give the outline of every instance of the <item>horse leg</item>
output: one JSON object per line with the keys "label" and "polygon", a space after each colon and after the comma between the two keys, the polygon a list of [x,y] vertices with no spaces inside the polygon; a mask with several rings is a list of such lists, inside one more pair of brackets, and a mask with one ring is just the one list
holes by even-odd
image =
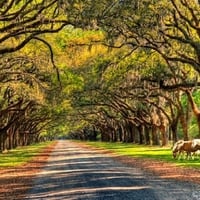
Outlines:
{"label": "horse leg", "polygon": [[179,161],[180,159],[184,159],[184,151],[180,150],[179,149],[178,156]]}
{"label": "horse leg", "polygon": [[181,157],[181,151],[179,150],[177,154],[177,159],[178,161]]}
{"label": "horse leg", "polygon": [[192,156],[191,152],[188,152],[188,156],[190,160],[191,159],[192,161]]}
{"label": "horse leg", "polygon": [[188,159],[188,152],[186,150],[185,154],[186,152],[185,156],[185,159]]}

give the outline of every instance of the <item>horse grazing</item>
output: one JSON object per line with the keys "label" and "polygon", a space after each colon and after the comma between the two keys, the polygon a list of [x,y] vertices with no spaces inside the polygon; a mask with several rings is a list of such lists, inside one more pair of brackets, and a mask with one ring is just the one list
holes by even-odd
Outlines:
{"label": "horse grazing", "polygon": [[192,146],[194,146],[192,147],[198,150],[200,150],[200,139],[194,139],[192,140],[193,144]]}
{"label": "horse grazing", "polygon": [[178,158],[182,152],[183,153],[180,149],[182,145],[184,142],[184,140],[180,140],[176,142],[173,147],[172,150],[173,157],[176,158],[177,156],[178,153]]}
{"label": "horse grazing", "polygon": [[192,145],[195,150],[196,148],[196,150],[193,154],[194,157],[200,158],[200,139],[193,139],[192,142],[193,140],[193,144]]}
{"label": "horse grazing", "polygon": [[197,152],[195,151],[200,150],[200,140],[195,139],[193,140],[187,141],[181,140],[177,141],[174,145],[172,151],[174,159],[175,158],[179,158],[181,154],[183,155],[185,151],[187,154],[186,158],[187,157],[190,156],[191,159],[192,157],[191,153],[193,152]]}

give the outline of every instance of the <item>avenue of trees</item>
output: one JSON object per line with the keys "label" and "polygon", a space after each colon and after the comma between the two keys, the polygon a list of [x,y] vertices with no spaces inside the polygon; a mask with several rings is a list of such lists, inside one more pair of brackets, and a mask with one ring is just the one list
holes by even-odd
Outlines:
{"label": "avenue of trees", "polygon": [[65,135],[72,138],[96,140],[100,135],[102,141],[114,141],[131,142],[143,144],[166,145],[169,140],[176,141],[181,137],[186,140],[193,137],[200,137],[200,126],[199,91],[200,81],[199,77],[200,69],[200,3],[195,0],[101,0],[71,0],[2,0],[0,4],[0,143],[0,150],[10,149],[20,145],[25,145],[45,139],[49,139]]}
{"label": "avenue of trees", "polygon": [[61,30],[67,23],[66,17],[63,14],[64,12],[58,0],[44,0],[40,1],[30,0],[2,0],[0,3],[0,116],[1,120],[0,125],[0,150],[10,149],[20,145],[26,145],[39,140],[40,134],[52,119],[51,114],[50,101],[51,93],[59,86],[53,80],[53,76],[56,76],[58,70],[54,62],[53,53],[52,49],[47,40],[41,37],[45,34],[52,34]]}

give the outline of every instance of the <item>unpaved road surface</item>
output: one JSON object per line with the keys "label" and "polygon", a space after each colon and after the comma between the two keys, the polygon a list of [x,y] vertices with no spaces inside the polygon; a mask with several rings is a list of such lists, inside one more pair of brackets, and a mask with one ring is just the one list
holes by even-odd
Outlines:
{"label": "unpaved road surface", "polygon": [[34,185],[25,198],[27,200],[39,200],[43,199],[48,200],[200,200],[200,185],[187,182],[183,182],[160,178],[156,176],[148,174],[140,169],[138,168],[130,167],[115,160],[110,155],[101,153],[99,151],[81,147],[78,143],[67,141],[59,141],[51,155],[46,165],[40,173],[36,177],[34,181]]}

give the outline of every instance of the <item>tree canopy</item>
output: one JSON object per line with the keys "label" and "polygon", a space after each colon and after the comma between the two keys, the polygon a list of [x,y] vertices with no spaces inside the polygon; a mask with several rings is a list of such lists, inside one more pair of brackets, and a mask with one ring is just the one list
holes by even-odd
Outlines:
{"label": "tree canopy", "polygon": [[200,137],[200,111],[198,107],[198,101],[200,62],[200,6],[198,1],[192,0],[172,0],[168,1],[150,0],[127,0],[97,1],[69,0],[65,1],[59,0],[11,0],[7,1],[3,0],[0,4],[0,109],[1,116],[0,131],[0,144],[1,150],[38,141],[47,137],[52,138],[66,133],[74,138],[85,139],[95,139],[99,133],[101,140],[159,144],[166,145],[169,139],[175,141],[180,137],[187,139],[191,137]]}

